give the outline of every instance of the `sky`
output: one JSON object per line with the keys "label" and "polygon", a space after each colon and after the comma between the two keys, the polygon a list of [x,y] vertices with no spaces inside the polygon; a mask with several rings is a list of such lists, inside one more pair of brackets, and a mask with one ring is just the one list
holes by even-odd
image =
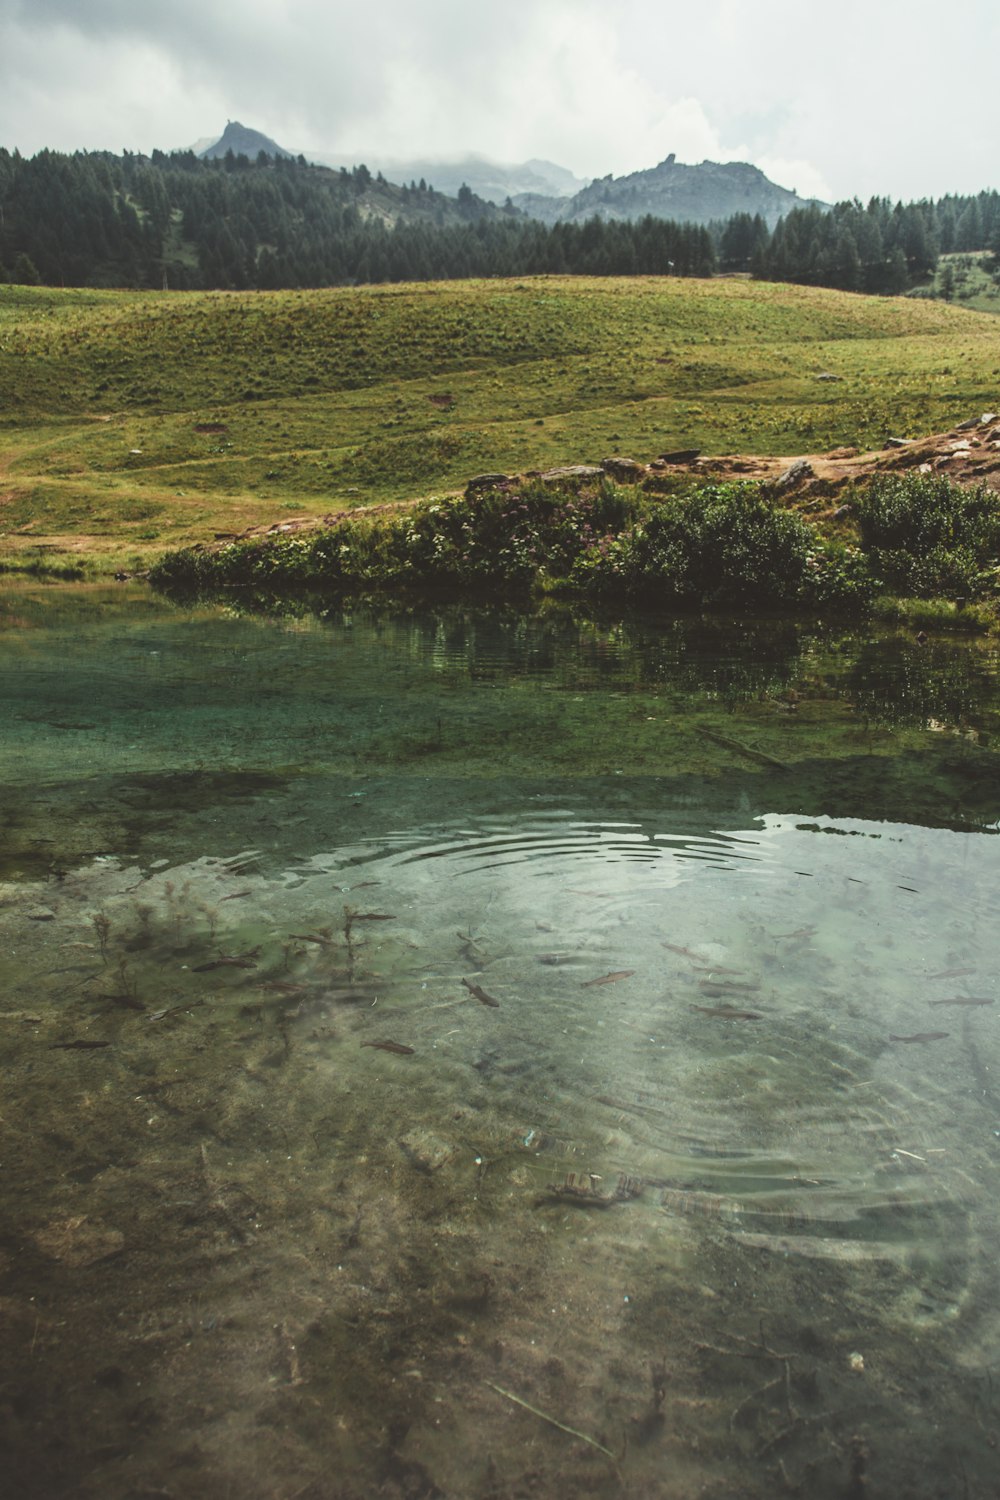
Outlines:
{"label": "sky", "polygon": [[999,187],[1000,7],[996,0],[823,0],[436,0],[113,0],[0,0],[0,145],[29,156],[40,150],[168,151],[221,135],[228,119],[258,129],[292,152],[323,153],[351,162],[404,158],[457,158],[474,152],[506,164],[544,157],[586,178],[650,168],[673,151],[680,162],[750,160],[780,185],[829,201],[878,195],[904,201]]}

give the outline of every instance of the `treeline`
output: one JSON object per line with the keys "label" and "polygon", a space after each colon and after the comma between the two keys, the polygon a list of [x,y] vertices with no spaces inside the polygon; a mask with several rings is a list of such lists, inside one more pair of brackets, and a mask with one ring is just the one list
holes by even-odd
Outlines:
{"label": "treeline", "polygon": [[190,152],[150,156],[42,152],[29,160],[0,151],[0,269],[11,281],[49,284],[197,289],[292,288],[379,282],[556,273],[709,275],[716,265],[712,238],[705,228],[651,219],[634,224],[545,225],[485,202],[464,186],[456,199],[437,192],[423,181],[397,187],[363,166],[335,171],[311,166],[303,159],[233,156],[203,162]]}
{"label": "treeline", "polygon": [[1000,192],[988,191],[967,198],[950,196],[936,202],[924,201],[906,205],[875,197],[865,206],[856,200],[825,210],[812,206],[793,209],[770,232],[761,217],[742,214],[712,228],[721,270],[745,270],[760,278],[884,294],[900,294],[931,279],[941,253],[992,251],[1000,260]]}
{"label": "treeline", "polygon": [[718,270],[749,272],[758,277],[881,293],[900,293],[929,280],[941,252],[992,249],[1000,256],[1000,195],[994,192],[902,206],[886,200],[794,209],[771,231],[761,217],[744,214],[708,227],[653,218],[547,225],[483,201],[465,187],[452,199],[422,181],[396,186],[362,166],[334,171],[291,158],[228,156],[203,161],[192,153],[40,153],[30,159],[0,148],[0,280],[74,286],[199,289],[316,287],[375,282],[547,274],[708,276]]}
{"label": "treeline", "polygon": [[466,191],[457,202],[422,183],[399,188],[363,167],[332,172],[299,159],[234,156],[204,162],[191,152],[136,154],[42,152],[29,160],[0,148],[0,273],[15,281],[60,285],[201,288],[326,284],[369,279],[362,264],[368,245],[385,237],[387,222],[439,229],[500,217],[500,211]]}

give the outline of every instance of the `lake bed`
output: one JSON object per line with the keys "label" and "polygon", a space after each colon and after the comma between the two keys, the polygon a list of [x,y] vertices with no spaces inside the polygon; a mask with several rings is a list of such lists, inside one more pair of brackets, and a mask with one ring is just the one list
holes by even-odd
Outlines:
{"label": "lake bed", "polygon": [[604,621],[469,608],[250,615],[234,604],[174,605],[133,584],[117,590],[4,586],[0,594],[0,674],[5,700],[0,926],[5,1232],[0,1247],[5,1446],[18,1494],[118,1497],[703,1495],[992,1493],[998,1428],[1000,1057],[998,958],[1000,684],[997,646],[747,620]]}

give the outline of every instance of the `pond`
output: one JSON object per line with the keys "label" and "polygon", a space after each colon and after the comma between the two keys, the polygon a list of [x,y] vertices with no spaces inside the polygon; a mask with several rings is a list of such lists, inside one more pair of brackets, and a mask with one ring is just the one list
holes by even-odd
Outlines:
{"label": "pond", "polygon": [[253,616],[223,605],[175,606],[140,587],[1,589],[0,1042],[3,1046],[0,1429],[12,1494],[51,1497],[418,1497],[995,1495],[1000,1417],[1000,939],[1000,680],[997,645],[731,619],[604,621],[469,608]]}

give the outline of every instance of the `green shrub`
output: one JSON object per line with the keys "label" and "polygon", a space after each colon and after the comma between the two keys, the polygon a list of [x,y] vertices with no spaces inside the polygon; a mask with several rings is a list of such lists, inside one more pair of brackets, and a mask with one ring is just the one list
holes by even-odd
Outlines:
{"label": "green shrub", "polygon": [[1000,496],[983,486],[967,489],[943,477],[895,476],[879,477],[853,502],[861,539],[872,572],[885,591],[913,597],[956,596],[976,597],[995,587],[1000,541]]}
{"label": "green shrub", "polygon": [[813,532],[801,518],[774,505],[752,484],[706,486],[685,498],[675,497],[651,505],[646,518],[619,535],[602,537],[577,563],[571,579],[585,594],[638,596],[648,603],[767,608],[797,604],[807,591],[810,558],[817,548]]}
{"label": "green shrub", "polygon": [[197,591],[215,588],[401,594],[439,593],[524,599],[530,593],[568,590],[585,599],[641,603],[646,606],[868,613],[880,592],[916,597],[996,595],[996,552],[1000,536],[1000,503],[988,490],[963,491],[946,480],[883,478],[855,501],[862,546],[822,536],[797,513],[782,508],[753,484],[713,484],[686,494],[660,497],[602,482],[593,493],[568,496],[537,483],[429,501],[404,511],[349,515],[329,529],[231,543],[214,553],[192,551],[168,556],[151,571],[156,586]]}
{"label": "green shrub", "polygon": [[877,584],[865,555],[859,549],[840,540],[816,537],[807,559],[807,570],[802,591],[802,602],[824,613],[868,613],[877,593]]}

